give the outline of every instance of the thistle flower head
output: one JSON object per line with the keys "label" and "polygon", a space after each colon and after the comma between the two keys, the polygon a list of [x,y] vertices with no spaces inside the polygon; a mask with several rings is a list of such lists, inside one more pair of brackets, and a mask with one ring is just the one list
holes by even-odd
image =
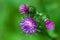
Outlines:
{"label": "thistle flower head", "polygon": [[37,32],[36,31],[36,22],[30,17],[28,17],[23,20],[22,21],[20,24],[22,30],[26,33],[31,33],[29,34]]}
{"label": "thistle flower head", "polygon": [[22,14],[24,14],[28,12],[29,11],[29,7],[25,4],[21,4],[19,10]]}
{"label": "thistle flower head", "polygon": [[50,30],[54,29],[54,22],[48,19],[45,20],[46,27],[49,31]]}

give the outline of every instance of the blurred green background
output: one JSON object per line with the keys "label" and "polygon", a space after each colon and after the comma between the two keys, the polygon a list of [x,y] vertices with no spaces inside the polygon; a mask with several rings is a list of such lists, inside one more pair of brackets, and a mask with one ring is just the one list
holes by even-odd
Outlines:
{"label": "blurred green background", "polygon": [[[60,40],[60,0],[0,0],[0,40],[53,40],[52,38],[53,38],[53,34],[55,39],[54,40]],[[27,35],[27,34],[25,34],[24,32],[22,32],[22,30],[20,29],[20,25],[19,24],[22,19],[22,15],[20,14],[20,12],[19,12],[19,7],[21,4],[27,4],[29,6],[31,5],[32,6],[36,7],[36,11],[41,12],[41,13],[45,13],[48,14],[51,20],[53,20],[55,24],[55,29],[54,30],[47,31],[48,35],[46,35],[46,33],[37,32],[36,34],[33,34],[33,35]],[[25,17],[25,14],[24,17]],[[50,35],[48,36],[48,35]],[[49,37],[50,36],[50,37]],[[52,37],[52,38],[51,38]]]}

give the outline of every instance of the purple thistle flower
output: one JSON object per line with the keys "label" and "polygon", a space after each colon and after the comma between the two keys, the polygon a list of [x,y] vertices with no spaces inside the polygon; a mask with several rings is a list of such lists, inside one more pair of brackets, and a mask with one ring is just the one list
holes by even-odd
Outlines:
{"label": "purple thistle flower", "polygon": [[22,14],[24,14],[28,12],[29,11],[29,7],[27,5],[23,4],[21,4],[19,9]]}
{"label": "purple thistle flower", "polygon": [[28,17],[24,19],[20,24],[21,28],[25,33],[29,33],[30,34],[35,33],[37,29],[37,25],[35,21],[30,17]]}
{"label": "purple thistle flower", "polygon": [[50,21],[52,20],[46,19],[45,21],[46,27],[49,31],[50,30],[54,29],[54,22]]}

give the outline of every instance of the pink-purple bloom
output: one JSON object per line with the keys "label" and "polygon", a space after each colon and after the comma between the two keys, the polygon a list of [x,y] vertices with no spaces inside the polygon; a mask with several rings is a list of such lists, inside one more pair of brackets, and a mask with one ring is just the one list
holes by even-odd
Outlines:
{"label": "pink-purple bloom", "polygon": [[29,7],[25,4],[21,4],[19,10],[22,14],[24,14],[28,12],[29,11]]}
{"label": "pink-purple bloom", "polygon": [[36,32],[37,28],[36,20],[35,22],[31,17],[27,17],[23,20],[22,21],[20,24],[22,30],[26,33],[27,33],[31,34]]}
{"label": "pink-purple bloom", "polygon": [[54,29],[54,22],[48,19],[45,20],[46,27],[49,31],[50,30]]}

